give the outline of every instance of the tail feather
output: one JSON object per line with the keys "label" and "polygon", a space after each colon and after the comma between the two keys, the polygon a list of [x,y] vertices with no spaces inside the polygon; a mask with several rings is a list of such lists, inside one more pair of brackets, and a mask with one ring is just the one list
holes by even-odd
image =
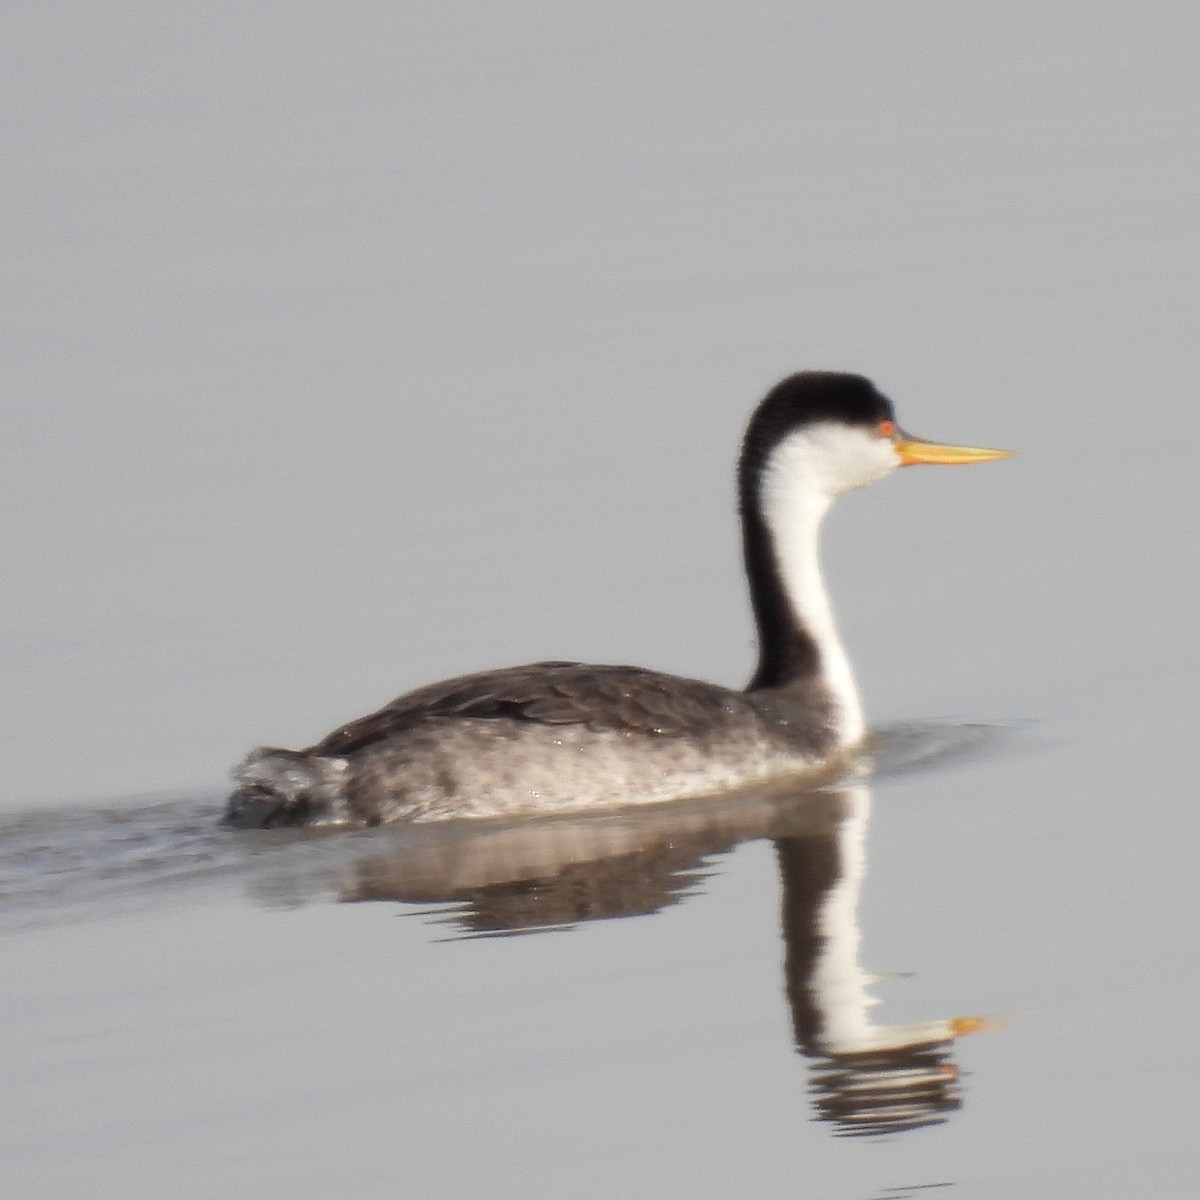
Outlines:
{"label": "tail feather", "polygon": [[345,790],[349,775],[349,763],[345,758],[327,757],[278,748],[260,748],[251,752],[234,771],[236,787],[229,799],[223,820],[226,825],[244,828],[260,828],[290,825],[336,824],[347,820]]}

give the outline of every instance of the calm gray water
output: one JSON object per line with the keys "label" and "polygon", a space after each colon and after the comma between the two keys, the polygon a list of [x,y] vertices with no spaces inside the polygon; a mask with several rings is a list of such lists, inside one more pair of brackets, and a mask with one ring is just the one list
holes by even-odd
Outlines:
{"label": "calm gray water", "polygon": [[[5,1195],[705,1197],[1192,1197],[1195,1193],[1197,810],[1192,794],[1197,594],[1195,328],[1200,307],[1199,16],[1193,5],[884,3],[438,6],[130,3],[26,7],[8,14],[2,57],[7,158],[4,437],[0,439],[0,941],[0,1184]],[[303,744],[413,685],[465,670],[551,656],[634,662],[737,684],[753,655],[733,510],[732,461],[746,413],[777,377],[806,365],[860,370],[876,379],[916,434],[1020,449],[1017,459],[967,471],[908,471],[842,501],[825,527],[828,576],[877,741],[875,774],[813,797],[763,794],[640,817],[318,837],[217,831],[224,772],[251,744]],[[986,1017],[986,1030],[948,1041],[954,1017]]]}

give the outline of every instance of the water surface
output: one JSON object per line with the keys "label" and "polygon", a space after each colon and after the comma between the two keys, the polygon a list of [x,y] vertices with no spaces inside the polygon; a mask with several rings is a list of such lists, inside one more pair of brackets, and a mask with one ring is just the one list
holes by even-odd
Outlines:
{"label": "water surface", "polygon": [[[0,439],[0,939],[3,943],[0,1181],[7,1196],[761,1196],[1188,1197],[1194,1194],[1196,807],[1192,800],[1196,659],[1195,335],[1198,291],[1196,11],[1185,4],[908,4],[512,6],[153,6],[136,1],[13,11],[3,49],[8,182],[5,436]],[[753,658],[734,514],[732,463],[745,415],[775,379],[801,366],[859,370],[873,376],[919,435],[1018,448],[1019,458],[967,471],[907,471],[840,502],[825,528],[827,574],[879,748],[875,773],[814,795],[758,794],[661,813],[477,828],[233,835],[216,827],[227,767],[254,744],[302,745],[412,686],[464,671],[550,657],[633,662],[738,685]]]}

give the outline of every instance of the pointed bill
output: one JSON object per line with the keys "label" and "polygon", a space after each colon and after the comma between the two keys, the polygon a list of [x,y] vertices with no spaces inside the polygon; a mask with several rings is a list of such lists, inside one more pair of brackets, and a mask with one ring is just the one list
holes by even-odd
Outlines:
{"label": "pointed bill", "polygon": [[1004,1028],[1003,1023],[994,1017],[964,1016],[952,1018],[950,1022],[952,1037],[958,1037],[980,1032],[995,1032]]}
{"label": "pointed bill", "polygon": [[1007,450],[937,443],[925,441],[900,432],[894,443],[903,465],[926,464],[945,465],[968,464],[1010,457],[1015,452]]}

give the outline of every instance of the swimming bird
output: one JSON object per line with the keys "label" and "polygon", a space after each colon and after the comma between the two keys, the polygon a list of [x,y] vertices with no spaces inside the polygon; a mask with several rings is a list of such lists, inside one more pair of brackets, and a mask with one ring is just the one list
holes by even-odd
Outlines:
{"label": "swimming bird", "polygon": [[836,496],[881,478],[902,464],[972,464],[1006,456],[1009,451],[933,443],[906,435],[897,424],[892,404],[865,376],[807,370],[784,379],[764,397],[749,420],[737,469],[745,567],[758,636],[758,665],[743,691],[639,667],[551,661],[465,675],[419,689],[341,727],[304,751],[260,747],[239,765],[224,819],[233,826],[366,824],[574,812],[714,794],[781,777],[818,773],[841,760],[864,736],[863,714],[849,662],[838,635],[818,561],[818,530]]}

